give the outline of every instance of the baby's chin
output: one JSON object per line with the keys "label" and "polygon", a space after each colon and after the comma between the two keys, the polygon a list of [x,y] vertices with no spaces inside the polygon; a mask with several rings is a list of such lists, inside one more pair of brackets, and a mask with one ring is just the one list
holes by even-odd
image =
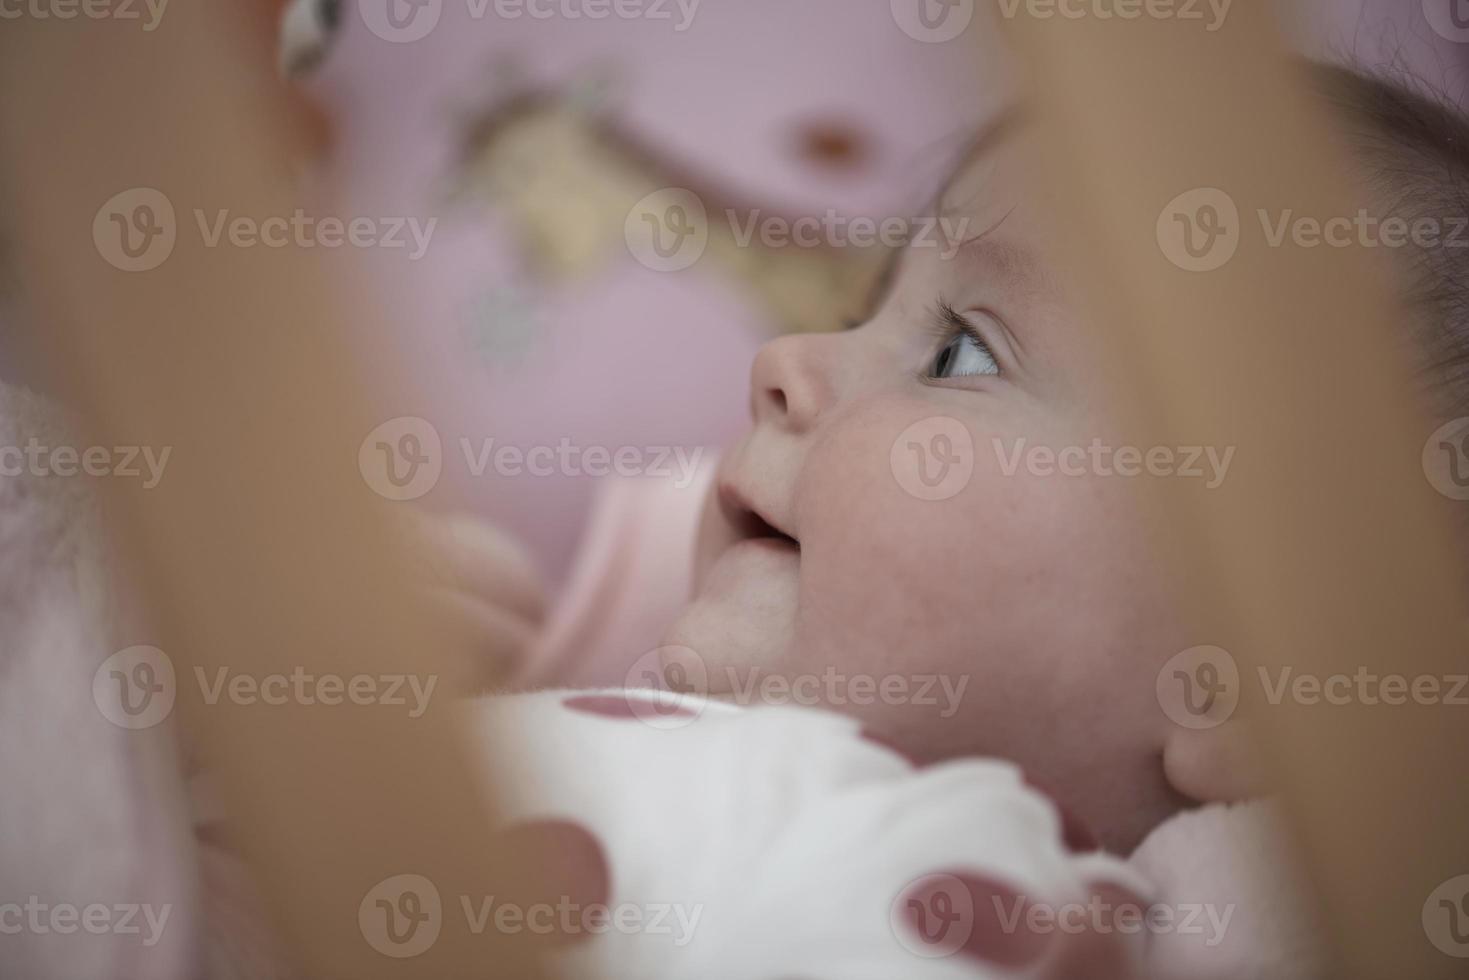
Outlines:
{"label": "baby's chin", "polygon": [[691,678],[693,686],[715,696],[728,694],[747,682],[751,670],[768,669],[785,661],[794,632],[799,592],[799,553],[792,545],[769,539],[750,539],[727,549],[699,577],[695,596],[665,635],[664,646],[686,648],[688,652],[672,652],[668,655],[697,665],[691,672],[686,662],[682,674]]}

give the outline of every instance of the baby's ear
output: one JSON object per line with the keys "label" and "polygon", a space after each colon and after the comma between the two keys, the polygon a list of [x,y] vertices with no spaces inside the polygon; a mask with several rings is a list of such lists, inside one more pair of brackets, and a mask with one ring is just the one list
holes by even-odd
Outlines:
{"label": "baby's ear", "polygon": [[1167,737],[1163,755],[1164,771],[1170,786],[1181,795],[1200,803],[1231,803],[1259,797],[1265,794],[1252,730],[1245,722],[1230,720],[1213,728],[1198,730],[1174,726]]}

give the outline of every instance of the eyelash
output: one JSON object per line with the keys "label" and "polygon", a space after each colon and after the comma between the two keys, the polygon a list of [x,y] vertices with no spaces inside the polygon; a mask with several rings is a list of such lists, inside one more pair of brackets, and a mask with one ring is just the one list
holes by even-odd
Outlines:
{"label": "eyelash", "polygon": [[930,331],[936,342],[941,345],[949,343],[959,334],[964,334],[991,358],[998,367],[999,361],[990,345],[979,331],[969,320],[959,313],[945,300],[939,298],[930,311]]}

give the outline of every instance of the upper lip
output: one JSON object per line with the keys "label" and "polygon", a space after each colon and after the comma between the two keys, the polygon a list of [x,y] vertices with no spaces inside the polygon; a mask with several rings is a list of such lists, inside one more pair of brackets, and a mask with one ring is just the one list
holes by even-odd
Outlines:
{"label": "upper lip", "polygon": [[732,484],[722,482],[718,489],[719,504],[726,518],[740,540],[765,538],[784,539],[799,547],[799,541],[785,526],[770,517],[768,509],[761,508],[751,502],[746,494]]}

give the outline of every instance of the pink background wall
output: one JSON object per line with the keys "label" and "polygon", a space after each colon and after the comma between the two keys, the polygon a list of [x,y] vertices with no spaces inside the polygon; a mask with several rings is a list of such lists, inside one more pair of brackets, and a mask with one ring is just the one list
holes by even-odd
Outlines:
{"label": "pink background wall", "polygon": [[[349,3],[341,42],[311,86],[339,122],[340,168],[352,191],[354,213],[439,216],[429,255],[416,263],[385,254],[367,288],[397,326],[389,337],[366,338],[377,355],[423,381],[421,387],[385,398],[390,414],[416,414],[432,420],[446,443],[446,474],[426,502],[439,508],[470,509],[501,521],[524,537],[553,583],[564,582],[595,488],[588,478],[470,477],[457,451],[459,437],[529,446],[569,439],[576,445],[719,445],[743,426],[746,375],[753,352],[772,329],[762,312],[708,268],[670,275],[648,271],[618,250],[595,276],[566,288],[542,288],[529,278],[503,225],[490,213],[449,209],[437,199],[462,120],[527,83],[555,85],[593,76],[611,80],[613,113],[641,137],[748,198],[788,212],[820,214],[827,206],[864,214],[901,214],[936,175],[943,148],[1005,97],[994,26],[982,9],[964,35],[946,43],[921,43],[901,31],[887,0],[703,0],[683,33],[671,21],[534,19],[473,18],[465,0],[443,0],[442,19],[430,35],[415,43],[390,44],[372,35]],[[1417,1],[1310,0],[1299,32],[1303,49],[1375,66],[1405,62],[1436,86],[1461,94],[1466,48],[1433,34]],[[847,174],[813,165],[795,150],[794,131],[810,120],[848,124],[865,133],[873,150],[868,164]],[[489,355],[466,339],[507,302],[518,310],[506,351]]]}

